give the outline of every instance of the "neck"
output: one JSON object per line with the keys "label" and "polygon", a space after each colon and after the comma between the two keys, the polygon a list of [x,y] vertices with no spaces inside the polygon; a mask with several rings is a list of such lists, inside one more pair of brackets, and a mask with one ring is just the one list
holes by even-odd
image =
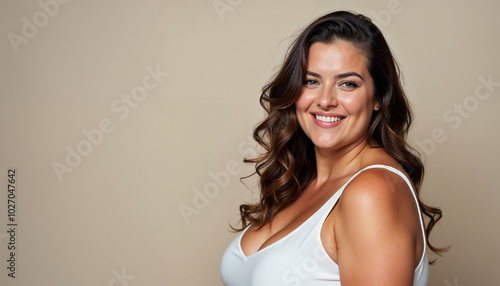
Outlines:
{"label": "neck", "polygon": [[328,150],[316,148],[315,150],[317,173],[316,183],[321,184],[329,180],[342,177],[346,175],[351,174],[359,170],[362,164],[363,153],[370,148],[366,139],[364,139],[337,150]]}

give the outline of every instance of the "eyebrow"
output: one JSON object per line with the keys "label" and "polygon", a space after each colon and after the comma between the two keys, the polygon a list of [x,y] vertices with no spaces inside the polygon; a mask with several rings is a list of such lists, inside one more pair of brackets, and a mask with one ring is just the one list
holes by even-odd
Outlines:
{"label": "eyebrow", "polygon": [[[355,72],[348,72],[346,73],[338,74],[333,78],[338,79],[340,79],[345,78],[350,76],[354,76],[358,77],[362,80],[364,81],[364,78],[359,74]],[[314,72],[310,71],[306,71],[306,74],[316,77],[321,78],[321,75],[318,74]]]}

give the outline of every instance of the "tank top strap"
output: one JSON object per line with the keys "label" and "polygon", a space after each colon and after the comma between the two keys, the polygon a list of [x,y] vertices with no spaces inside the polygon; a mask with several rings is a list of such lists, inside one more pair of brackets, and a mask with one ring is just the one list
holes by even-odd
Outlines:
{"label": "tank top strap", "polygon": [[417,197],[416,192],[413,187],[413,185],[409,178],[403,173],[397,169],[393,167],[390,166],[377,164],[378,165],[371,165],[363,169],[362,171],[369,169],[378,168],[382,168],[390,171],[400,176],[407,184],[411,191],[413,197],[415,201],[417,209],[419,214],[419,218],[423,236],[423,242],[425,246],[427,244],[425,234],[424,224],[421,213],[419,202]]}
{"label": "tank top strap", "polygon": [[379,164],[373,164],[375,165],[370,165],[362,169],[353,175],[332,197],[332,198],[327,201],[323,207],[322,214],[320,221],[320,227],[322,227],[324,221],[331,211],[342,194],[344,190],[349,184],[354,179],[365,170],[379,168],[385,169],[400,176],[407,184],[410,189],[413,196],[415,200],[419,214],[420,223],[423,235],[423,241],[426,246],[426,239],[425,235],[424,224],[421,213],[420,207],[418,203],[418,199],[412,184],[408,177],[403,173],[397,169],[393,167],[385,165]]}

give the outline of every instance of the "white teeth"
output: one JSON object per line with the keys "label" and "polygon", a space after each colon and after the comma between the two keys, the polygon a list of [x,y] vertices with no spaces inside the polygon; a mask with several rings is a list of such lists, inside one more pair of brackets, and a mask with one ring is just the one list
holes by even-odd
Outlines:
{"label": "white teeth", "polygon": [[343,117],[331,117],[325,116],[315,115],[315,118],[320,121],[325,122],[337,122],[341,120],[342,120]]}

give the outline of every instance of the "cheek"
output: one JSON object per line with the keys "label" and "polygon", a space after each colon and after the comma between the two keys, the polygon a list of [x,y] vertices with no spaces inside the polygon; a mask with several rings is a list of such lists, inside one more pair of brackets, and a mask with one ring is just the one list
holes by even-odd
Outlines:
{"label": "cheek", "polygon": [[343,106],[349,114],[353,115],[359,113],[360,107],[360,100],[358,96],[357,95],[355,96],[346,96],[341,99],[343,104],[342,103]]}
{"label": "cheek", "polygon": [[366,111],[371,110],[372,106],[372,105],[369,101],[369,99],[364,96],[351,96],[342,99],[343,105],[347,112],[351,115],[361,115]]}
{"label": "cheek", "polygon": [[298,113],[306,111],[309,108],[310,104],[310,96],[304,93],[302,93],[299,98],[295,103],[296,109]]}
{"label": "cheek", "polygon": [[311,97],[306,94],[302,94],[299,98],[295,103],[296,116],[301,127],[303,127],[304,121],[306,116],[308,116],[307,112],[311,104]]}

